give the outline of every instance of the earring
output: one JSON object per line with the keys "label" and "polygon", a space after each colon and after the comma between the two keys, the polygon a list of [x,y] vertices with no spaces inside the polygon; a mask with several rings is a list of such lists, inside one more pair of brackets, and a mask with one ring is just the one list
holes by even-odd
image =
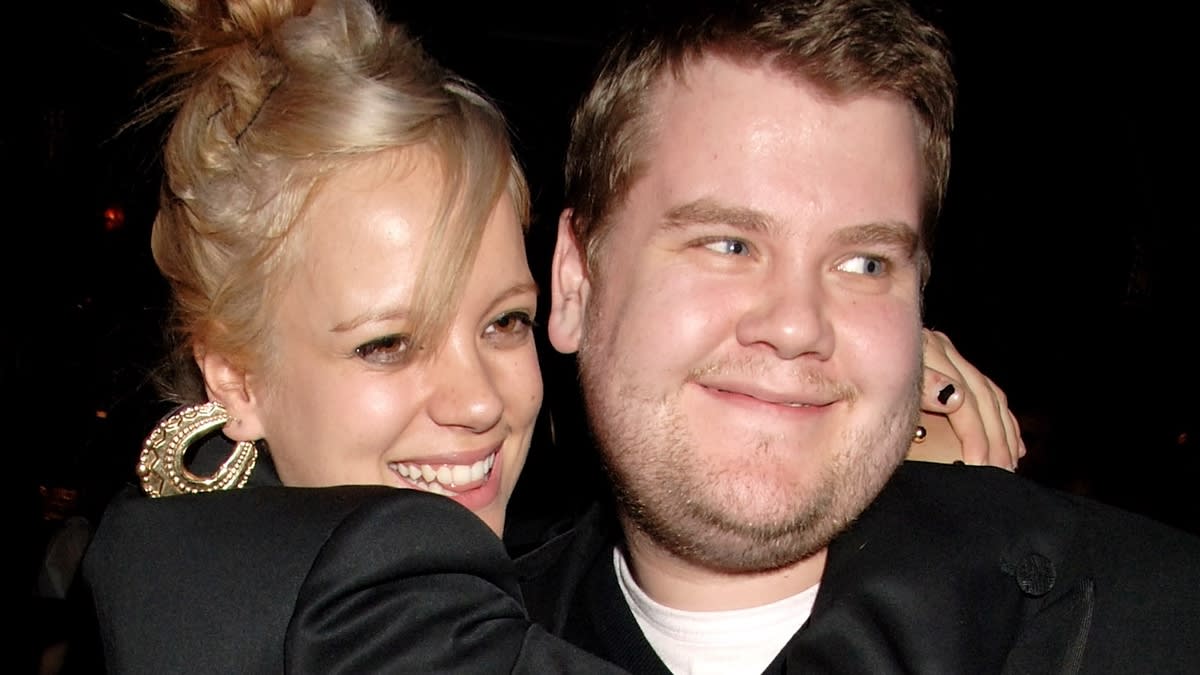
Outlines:
{"label": "earring", "polygon": [[247,482],[258,458],[256,445],[249,441],[238,442],[230,456],[212,476],[198,476],[190,472],[184,464],[184,455],[195,440],[228,423],[230,418],[225,408],[218,402],[211,401],[203,404],[190,406],[179,409],[157,425],[143,443],[136,471],[144,491],[152,497],[205,492],[243,487]]}
{"label": "earring", "polygon": [[927,435],[927,431],[924,426],[918,425],[915,430],[913,439],[914,443],[921,443],[925,440]]}

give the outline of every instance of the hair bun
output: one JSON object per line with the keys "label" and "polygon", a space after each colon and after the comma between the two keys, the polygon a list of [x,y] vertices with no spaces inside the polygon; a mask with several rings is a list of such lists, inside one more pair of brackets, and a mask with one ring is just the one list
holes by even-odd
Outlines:
{"label": "hair bun", "polygon": [[220,47],[243,41],[260,41],[287,20],[296,16],[306,16],[312,9],[316,0],[166,0],[167,5],[173,10],[179,23],[179,35],[188,35],[189,47],[197,49]]}

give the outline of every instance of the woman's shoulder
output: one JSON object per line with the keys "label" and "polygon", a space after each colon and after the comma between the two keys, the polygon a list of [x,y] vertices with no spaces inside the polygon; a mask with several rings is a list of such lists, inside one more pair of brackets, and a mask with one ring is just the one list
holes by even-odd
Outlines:
{"label": "woman's shoulder", "polygon": [[438,543],[438,551],[450,545],[449,529],[479,521],[470,512],[447,499],[381,486],[349,486],[332,488],[264,487],[150,499],[131,487],[118,494],[107,506],[83,562],[83,576],[100,622],[100,636],[110,668],[123,671],[233,672],[254,663],[253,672],[281,671],[284,638],[303,586],[316,569],[360,569],[364,572],[380,559],[359,546],[369,537],[382,542],[400,535],[413,547],[418,538],[417,521],[431,526],[421,534]]}

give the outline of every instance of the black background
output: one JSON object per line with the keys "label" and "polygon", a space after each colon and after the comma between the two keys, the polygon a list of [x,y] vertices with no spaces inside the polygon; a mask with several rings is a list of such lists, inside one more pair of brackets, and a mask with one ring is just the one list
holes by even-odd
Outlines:
{"label": "black background", "polygon": [[[1200,532],[1192,485],[1200,478],[1195,314],[1196,197],[1195,35],[1174,2],[1123,3],[1104,10],[1096,3],[962,2],[924,3],[921,8],[946,29],[954,48],[961,96],[950,190],[934,250],[934,271],[926,295],[927,324],[947,332],[961,352],[1003,388],[1022,423],[1030,453],[1019,470],[1042,482],[1095,497]],[[3,157],[5,164],[3,385],[7,395],[10,469],[18,474],[24,516],[41,533],[47,513],[39,486],[76,489],[75,509],[93,516],[114,487],[130,479],[140,439],[164,410],[146,382],[157,354],[165,291],[150,261],[147,241],[157,192],[156,129],[117,136],[116,130],[135,110],[149,55],[167,43],[141,21],[158,22],[164,13],[153,1],[24,4],[10,20],[4,51]],[[587,81],[600,46],[628,3],[584,3],[573,6],[391,2],[389,15],[407,21],[436,56],[490,93],[508,115],[535,194],[530,264],[544,288],[559,201],[561,159],[570,111]],[[573,364],[542,343],[548,408],[565,443],[535,452],[517,504],[534,504],[585,494],[571,468],[580,463]],[[116,204],[127,213],[123,228],[106,232],[103,211]],[[41,556],[34,537],[30,565]]]}

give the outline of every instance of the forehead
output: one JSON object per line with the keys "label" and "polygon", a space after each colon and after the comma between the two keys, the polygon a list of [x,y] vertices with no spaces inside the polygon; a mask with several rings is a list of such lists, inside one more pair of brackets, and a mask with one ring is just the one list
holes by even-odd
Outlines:
{"label": "forehead", "polygon": [[[294,243],[297,252],[291,273],[282,278],[282,296],[276,311],[279,329],[293,338],[327,348],[336,334],[358,336],[368,330],[395,330],[400,324],[413,331],[432,325],[435,332],[445,327],[432,321],[451,321],[487,310],[498,293],[518,285],[533,284],[525,259],[523,231],[510,195],[503,193],[482,226],[478,253],[461,278],[452,278],[438,269],[428,272],[423,259],[447,244],[439,235],[434,239],[433,223],[441,209],[442,172],[431,158],[412,157],[400,162],[366,163],[337,172],[312,199]],[[462,293],[454,306],[449,294],[431,301],[416,293],[426,283],[442,290],[453,288]],[[439,331],[427,337],[441,340]],[[431,313],[445,308],[445,316]]]}
{"label": "forehead", "polygon": [[[323,180],[313,195],[299,222],[299,237],[303,259],[311,265],[343,258],[359,267],[368,266],[375,261],[394,264],[396,253],[403,253],[405,257],[417,257],[424,246],[430,226],[437,214],[444,185],[439,159],[430,150],[415,147],[378,153],[340,165]],[[377,248],[384,243],[388,253]]]}
{"label": "forehead", "polygon": [[641,165],[641,177],[629,197],[652,195],[682,204],[702,198],[734,203],[766,212],[802,213],[872,221],[918,222],[922,189],[918,122],[911,106],[897,97],[883,92],[833,98],[807,80],[766,63],[744,64],[709,55],[687,65],[678,77],[662,76],[653,89],[647,118],[649,133]]}
{"label": "forehead", "polygon": [[298,312],[323,330],[341,325],[359,316],[371,316],[406,306],[436,213],[441,177],[433,155],[428,153],[387,151],[341,164],[325,177],[310,198],[289,241],[289,260],[283,274],[276,279],[284,295],[279,312]]}
{"label": "forehead", "polygon": [[[314,195],[299,224],[299,266],[301,273],[320,279],[330,279],[335,271],[356,281],[346,287],[367,296],[398,296],[410,291],[426,251],[443,240],[431,241],[435,222],[450,208],[448,229],[477,227],[460,220],[462,213],[444,202],[447,190],[442,158],[433,150],[422,145],[378,153],[350,163],[332,173]],[[511,195],[505,190],[480,226],[483,243],[477,256],[490,261],[489,268],[524,270],[522,225]]]}

